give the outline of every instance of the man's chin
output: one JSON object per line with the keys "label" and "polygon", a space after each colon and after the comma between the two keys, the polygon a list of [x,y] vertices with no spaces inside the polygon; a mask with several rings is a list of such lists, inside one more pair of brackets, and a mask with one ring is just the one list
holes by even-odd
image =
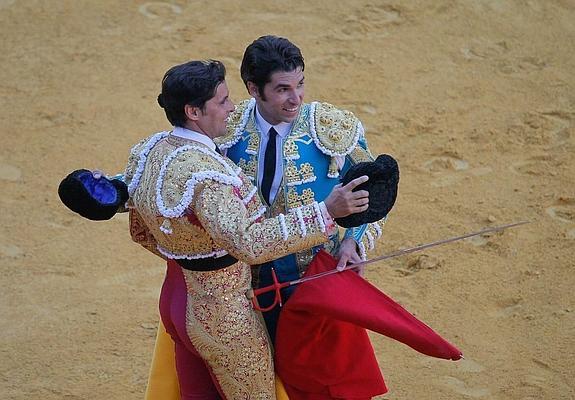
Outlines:
{"label": "man's chin", "polygon": [[291,123],[292,122],[296,119],[299,113],[299,107],[298,110],[294,112],[284,112],[283,115],[283,122]]}

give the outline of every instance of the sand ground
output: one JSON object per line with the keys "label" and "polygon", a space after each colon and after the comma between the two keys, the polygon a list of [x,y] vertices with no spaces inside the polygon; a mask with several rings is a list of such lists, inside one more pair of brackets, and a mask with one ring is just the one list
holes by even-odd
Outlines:
{"label": "sand ground", "polygon": [[130,146],[149,133],[169,128],[155,100],[162,75],[171,66],[191,59],[216,58],[226,62],[233,99],[237,102],[247,95],[237,72],[244,48],[259,35],[271,33],[288,37],[302,48],[306,61],[306,99],[327,101],[355,112],[365,124],[372,152],[393,154],[401,166],[400,194],[377,254],[486,227],[526,219],[529,225],[373,265],[367,273],[370,280],[463,350],[467,359],[456,363],[429,358],[387,338],[372,337],[390,392],[382,399],[486,399],[509,400],[574,399],[575,260],[575,4],[572,0],[302,1],[174,1],[0,0],[0,325],[0,399],[142,399],[158,319],[157,302],[164,264],[131,242],[124,215],[100,224],[83,220],[62,207],[55,190],[61,178],[73,169],[83,167],[122,171]]}

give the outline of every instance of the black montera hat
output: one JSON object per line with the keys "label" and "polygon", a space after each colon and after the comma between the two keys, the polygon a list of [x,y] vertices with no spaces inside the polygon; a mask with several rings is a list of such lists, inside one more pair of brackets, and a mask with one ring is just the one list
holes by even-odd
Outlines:
{"label": "black montera hat", "polygon": [[364,175],[369,177],[368,181],[356,187],[353,191],[360,190],[367,190],[369,193],[369,207],[366,211],[339,218],[335,218],[336,223],[341,226],[346,228],[355,227],[380,220],[387,215],[394,205],[397,195],[399,176],[399,170],[398,165],[395,159],[388,155],[384,154],[377,157],[376,161],[370,162],[361,162],[351,167],[346,173],[341,180],[342,185],[345,185],[354,179]]}
{"label": "black montera hat", "polygon": [[84,169],[80,169],[71,173],[62,180],[58,188],[58,193],[62,202],[71,210],[90,220],[107,220],[113,217],[121,206],[129,199],[126,183],[118,179],[110,179],[103,176],[96,179],[91,171]]}

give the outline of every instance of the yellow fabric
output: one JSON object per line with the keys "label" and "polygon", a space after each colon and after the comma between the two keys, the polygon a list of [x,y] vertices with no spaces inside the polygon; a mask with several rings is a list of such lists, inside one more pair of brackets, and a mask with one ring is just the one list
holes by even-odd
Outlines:
{"label": "yellow fabric", "polygon": [[177,377],[175,364],[174,343],[160,320],[153,355],[145,396],[145,400],[180,400],[179,389],[179,385]]}
{"label": "yellow fabric", "polygon": [[[167,333],[160,319],[156,340],[151,367],[149,375],[148,384],[145,395],[145,400],[180,400],[179,391],[179,386],[175,366],[174,346],[171,338]],[[277,400],[290,400],[285,390],[280,378],[276,375],[275,383]]]}
{"label": "yellow fabric", "polygon": [[277,373],[275,377],[276,395],[276,400],[289,400],[289,398],[286,392],[282,382]]}

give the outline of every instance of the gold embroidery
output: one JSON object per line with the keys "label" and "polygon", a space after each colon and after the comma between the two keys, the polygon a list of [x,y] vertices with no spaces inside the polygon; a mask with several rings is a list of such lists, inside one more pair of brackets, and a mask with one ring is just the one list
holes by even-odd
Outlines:
{"label": "gold embroidery", "polygon": [[165,257],[159,253],[157,249],[157,243],[144,221],[140,214],[133,208],[129,210],[129,223],[130,233],[133,241],[139,244],[148,250],[157,255],[163,258]]}
{"label": "gold embroidery", "polygon": [[374,159],[370,152],[367,150],[359,146],[357,146],[350,154],[349,156],[354,164],[361,163],[359,162],[364,162],[373,161]]}
{"label": "gold embroidery", "polygon": [[227,145],[231,143],[235,140],[235,134],[237,129],[239,128],[243,121],[243,115],[250,101],[246,99],[237,104],[235,109],[228,118],[227,123],[227,131],[226,135],[214,139],[214,140],[218,146],[227,148]]}
{"label": "gold embroidery", "polygon": [[298,159],[299,157],[299,152],[298,147],[294,140],[289,138],[285,141],[283,151],[285,159],[290,160]]}
{"label": "gold embroidery", "polygon": [[306,189],[304,189],[300,198],[304,206],[305,205],[309,205],[313,203],[315,199],[315,194],[310,187]]}
{"label": "gold embroidery", "polygon": [[251,154],[257,154],[259,149],[260,142],[260,138],[258,134],[253,134],[249,136],[248,143],[246,150],[246,153]]}
{"label": "gold embroidery", "polygon": [[346,110],[341,110],[328,103],[316,103],[313,119],[315,130],[316,138],[324,149],[333,155],[342,156],[350,152],[352,148],[356,146],[358,139],[358,130],[359,120],[350,112]]}
{"label": "gold embroidery", "polygon": [[281,183],[275,198],[272,205],[269,207],[266,215],[269,217],[274,217],[282,213],[286,213],[286,209],[287,209],[286,205],[285,186],[282,179],[282,183]]}
{"label": "gold embroidery", "polygon": [[287,195],[288,205],[290,209],[292,209],[300,206],[303,204],[296,190],[292,187],[288,187],[287,190],[288,190]]}
{"label": "gold embroidery", "polygon": [[238,165],[247,176],[254,178],[256,173],[257,168],[257,164],[255,158],[250,156],[249,160],[244,159],[240,159],[238,163]]}
{"label": "gold embroidery", "polygon": [[301,185],[305,183],[309,183],[315,181],[316,177],[314,173],[314,169],[311,163],[304,163],[300,165],[299,171],[294,161],[288,160],[284,172],[288,186]]}
{"label": "gold embroidery", "polygon": [[193,208],[195,214],[205,227],[209,229],[211,237],[231,254],[237,258],[245,261],[250,264],[260,264],[291,253],[323,243],[326,239],[325,234],[321,232],[320,217],[312,205],[301,207],[301,213],[306,217],[304,221],[307,234],[303,236],[301,232],[301,223],[295,213],[288,213],[282,219],[278,218],[264,220],[256,224],[246,218],[245,210],[237,196],[234,196],[230,187],[215,182],[207,181],[198,196]]}
{"label": "gold embroidery", "polygon": [[[195,255],[208,256],[222,250],[205,231],[198,222],[193,223],[188,220],[187,214],[179,218],[169,218],[171,234],[160,229],[166,219],[160,214],[156,200],[156,183],[165,157],[176,149],[172,143],[182,144],[178,141],[172,142],[173,138],[160,141],[149,153],[145,169],[141,177],[140,183],[133,195],[132,200],[143,220],[163,252],[174,257],[183,257]],[[179,203],[187,189],[186,182],[195,171],[217,171],[224,175],[228,173],[221,164],[211,156],[198,151],[188,151],[175,158],[170,164],[164,179],[161,193],[165,206],[172,208]],[[232,164],[233,168],[238,168]]]}
{"label": "gold embroidery", "polygon": [[290,160],[291,161],[288,161],[284,170],[285,177],[287,182],[285,183],[289,186],[292,186],[296,184],[300,181],[300,176],[297,169],[295,162]]}
{"label": "gold embroidery", "polygon": [[332,177],[335,178],[339,177],[339,169],[337,163],[337,161],[335,157],[331,157],[330,160],[330,162],[328,170],[328,177]]}
{"label": "gold embroidery", "polygon": [[298,195],[297,191],[292,187],[288,187],[288,204],[290,209],[292,209],[304,205],[311,205],[315,200],[315,194],[311,188],[307,188],[303,190],[301,195]]}
{"label": "gold embroidery", "polygon": [[188,296],[186,316],[186,329],[189,337],[195,348],[210,367],[227,399],[274,399],[274,375],[272,358],[266,332],[245,294],[250,284],[250,271],[246,264],[240,262],[218,271],[202,272],[183,270],[188,290]]}
{"label": "gold embroidery", "polygon": [[296,263],[298,270],[299,276],[302,277],[307,269],[313,258],[313,253],[311,249],[307,250],[305,250],[296,254]]}
{"label": "gold embroidery", "polygon": [[316,177],[314,174],[314,169],[311,163],[302,163],[300,169],[301,176],[302,178],[302,182],[305,183],[315,181]]}

